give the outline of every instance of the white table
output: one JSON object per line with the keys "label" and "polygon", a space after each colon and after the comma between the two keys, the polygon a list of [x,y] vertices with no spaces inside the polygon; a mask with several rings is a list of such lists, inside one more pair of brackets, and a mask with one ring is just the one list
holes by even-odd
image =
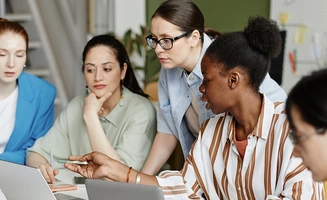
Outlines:
{"label": "white table", "polygon": [[[61,169],[60,168],[59,173],[56,177],[56,179],[70,184],[74,184],[74,177],[76,176],[80,176],[79,174],[72,172],[66,169]],[[84,184],[78,184],[78,190],[65,191],[61,193],[81,198],[88,200],[88,198],[85,186]]]}
{"label": "white table", "polygon": [[[74,177],[76,176],[80,176],[80,175],[70,171],[66,169],[60,169],[59,172],[59,174],[55,177],[59,180],[67,183],[74,184]],[[78,188],[77,190],[66,191],[62,192],[61,193],[69,195],[76,197],[82,198],[88,200],[87,194],[86,190],[85,185],[78,185],[77,184]],[[7,200],[3,193],[0,190],[0,200]]]}

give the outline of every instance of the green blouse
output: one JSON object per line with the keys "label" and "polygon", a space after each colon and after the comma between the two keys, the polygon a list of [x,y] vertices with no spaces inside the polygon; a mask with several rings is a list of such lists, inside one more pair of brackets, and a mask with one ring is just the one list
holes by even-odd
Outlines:
{"label": "green blouse", "polygon": [[[106,117],[99,117],[102,126],[107,138],[120,157],[120,161],[128,166],[132,166],[135,170],[141,170],[147,157],[156,133],[156,110],[149,100],[124,88],[123,106],[118,102],[116,106]],[[89,141],[85,123],[83,117],[83,107],[85,96],[78,96],[73,99],[57,118],[52,128],[42,137],[37,140],[33,146],[27,150],[27,155],[32,152],[36,152],[40,154],[50,162],[50,149],[52,149],[55,168],[63,168],[63,165],[55,161],[61,159],[66,159],[71,155],[84,155],[92,151]]]}

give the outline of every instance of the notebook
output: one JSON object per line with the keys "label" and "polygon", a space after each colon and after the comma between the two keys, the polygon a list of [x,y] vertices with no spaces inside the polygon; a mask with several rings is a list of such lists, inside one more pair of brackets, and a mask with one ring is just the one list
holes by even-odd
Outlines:
{"label": "notebook", "polygon": [[85,183],[89,200],[162,200],[164,199],[161,187],[155,186],[151,186],[138,184],[124,183],[110,181],[95,179],[86,179]]}
{"label": "notebook", "polygon": [[[5,196],[6,196],[7,200],[17,200],[21,199],[28,200],[82,200],[81,198],[73,197],[65,194],[59,193],[54,194],[51,190],[48,184],[41,173],[39,169],[23,165],[21,165],[1,160],[0,161],[0,188]],[[55,197],[58,195],[58,198]]]}

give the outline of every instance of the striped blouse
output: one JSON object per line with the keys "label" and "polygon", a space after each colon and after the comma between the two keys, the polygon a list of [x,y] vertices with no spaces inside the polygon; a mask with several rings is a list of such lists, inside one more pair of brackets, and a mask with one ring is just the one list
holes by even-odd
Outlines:
{"label": "striped blouse", "polygon": [[241,158],[233,141],[235,119],[231,115],[226,113],[218,115],[204,122],[201,128],[200,133],[189,154],[181,171],[163,171],[157,178],[159,184],[162,188],[166,199],[210,199],[214,200],[223,199],[241,200],[266,199],[324,199],[325,195],[323,185],[312,180],[311,173],[302,163],[302,159],[293,157],[292,156],[293,145],[288,137],[289,130],[289,126],[284,109],[284,103],[273,103],[264,96],[264,101],[256,127],[248,137],[248,142],[243,161]]}

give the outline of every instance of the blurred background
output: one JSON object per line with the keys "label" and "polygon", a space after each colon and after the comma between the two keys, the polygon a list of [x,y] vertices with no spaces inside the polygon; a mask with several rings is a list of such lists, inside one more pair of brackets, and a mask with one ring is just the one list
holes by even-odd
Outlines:
{"label": "blurred background", "polygon": [[[21,0],[0,0],[0,16],[21,23],[27,30],[30,37],[27,66],[26,71],[48,80],[57,87],[56,116],[70,100],[77,95],[84,93],[85,83],[81,68],[82,49],[88,40],[95,35],[109,33],[116,35],[125,45],[131,57],[140,84],[144,87],[156,82],[159,74],[160,66],[153,51],[147,47],[144,37],[149,34],[149,22],[154,11],[163,0]],[[280,28],[283,41],[282,54],[272,62],[270,73],[273,78],[288,92],[293,85],[304,75],[313,70],[326,66],[327,48],[327,23],[326,0],[303,1],[297,0],[210,0],[204,1],[194,0],[205,16],[205,25],[221,32],[226,32],[242,30],[246,24],[249,16],[259,15],[276,20]]]}

